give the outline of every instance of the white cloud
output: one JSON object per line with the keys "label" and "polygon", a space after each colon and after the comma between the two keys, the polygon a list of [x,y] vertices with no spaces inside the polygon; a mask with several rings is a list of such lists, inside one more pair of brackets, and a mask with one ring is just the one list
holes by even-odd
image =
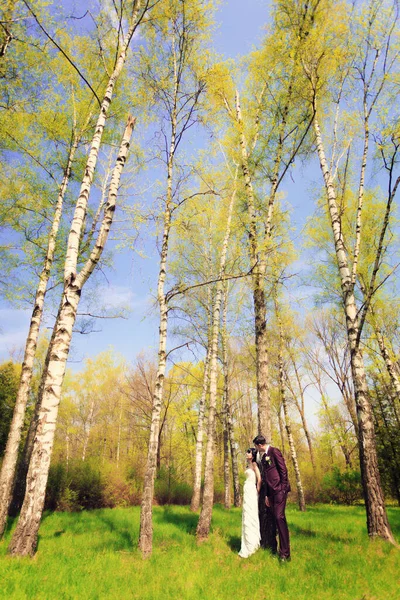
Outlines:
{"label": "white cloud", "polygon": [[146,309],[151,301],[150,296],[140,296],[127,286],[117,285],[112,285],[108,286],[102,286],[98,291],[99,293],[98,298],[107,308],[124,309],[131,310]]}

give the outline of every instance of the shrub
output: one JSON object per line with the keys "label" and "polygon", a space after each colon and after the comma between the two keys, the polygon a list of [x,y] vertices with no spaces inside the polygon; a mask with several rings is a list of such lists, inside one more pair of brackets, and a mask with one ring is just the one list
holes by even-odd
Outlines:
{"label": "shrub", "polygon": [[167,504],[186,505],[190,504],[192,493],[192,487],[186,483],[178,480],[175,472],[172,468],[170,469],[161,468],[158,473],[155,482],[155,499],[159,505]]}
{"label": "shrub", "polygon": [[99,468],[88,462],[76,462],[70,472],[70,478],[69,489],[77,493],[77,500],[78,504],[81,509],[89,509],[100,508],[104,506],[103,501],[103,491],[102,478]]}
{"label": "shrub", "polygon": [[139,505],[141,501],[141,496],[138,489],[137,482],[133,479],[125,478],[124,473],[116,470],[114,465],[111,465],[103,471],[103,500],[104,506],[112,508],[114,507],[125,506]]}
{"label": "shrub", "polygon": [[100,508],[104,506],[103,497],[103,484],[101,474],[98,468],[88,462],[75,461],[69,465],[68,472],[65,464],[59,463],[50,466],[49,477],[46,492],[45,508],[51,510],[77,511],[78,510]]}
{"label": "shrub", "polygon": [[52,465],[50,467],[46,491],[45,504],[45,508],[49,510],[55,510],[59,509],[59,505],[62,497],[65,495],[68,484],[66,466],[59,462],[58,464]]}
{"label": "shrub", "polygon": [[334,467],[331,471],[326,474],[323,479],[322,488],[323,501],[341,503],[351,505],[362,498],[361,473],[357,470],[346,469],[345,471],[340,471],[339,467]]}

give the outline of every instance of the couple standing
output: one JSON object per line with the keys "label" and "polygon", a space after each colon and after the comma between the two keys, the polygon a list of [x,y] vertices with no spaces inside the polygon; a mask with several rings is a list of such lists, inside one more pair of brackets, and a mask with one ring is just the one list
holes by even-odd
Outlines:
{"label": "couple standing", "polygon": [[290,487],[285,461],[280,451],[266,442],[265,436],[259,435],[253,441],[255,448],[248,448],[246,455],[247,465],[245,473],[246,479],[243,492],[242,529],[241,548],[239,554],[242,558],[247,558],[260,547],[269,548],[273,554],[277,553],[276,529],[278,531],[279,541],[279,557],[282,562],[290,559],[289,533],[285,515],[286,500]]}

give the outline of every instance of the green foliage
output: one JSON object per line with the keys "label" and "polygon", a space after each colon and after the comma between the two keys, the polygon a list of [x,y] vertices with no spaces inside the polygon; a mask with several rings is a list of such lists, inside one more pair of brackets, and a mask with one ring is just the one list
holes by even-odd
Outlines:
{"label": "green foliage", "polygon": [[325,502],[342,503],[342,504],[351,505],[362,499],[361,473],[357,470],[346,469],[345,471],[341,471],[338,467],[333,467],[333,469],[324,476],[322,492]]}
{"label": "green foliage", "polygon": [[390,383],[377,373],[372,371],[370,375],[372,381],[371,400],[373,411],[377,446],[379,470],[383,488],[387,497],[396,498],[400,505],[400,433],[398,417],[399,407],[399,398],[391,391]]}
{"label": "green foliage", "polygon": [[73,512],[88,509],[129,506],[140,504],[139,480],[133,480],[125,473],[115,469],[114,465],[108,464],[100,466],[93,461],[82,461],[74,460],[67,468],[65,464],[59,462],[51,465],[47,487],[45,505],[47,510]]}
{"label": "green foliage", "polygon": [[13,414],[13,411],[19,384],[19,368],[11,361],[1,364],[0,367],[0,457],[3,455],[7,441],[8,434]]}
{"label": "green foliage", "polygon": [[181,482],[177,479],[176,474],[173,468],[163,468],[159,470],[155,483],[155,500],[161,505],[168,504],[185,505],[189,505],[190,503],[193,491],[191,486],[184,482]]}
{"label": "green foliage", "polygon": [[95,466],[89,462],[76,461],[69,466],[68,471],[65,465],[60,463],[51,466],[49,473],[45,505],[47,509],[54,510],[60,510],[75,511],[85,509],[90,509],[99,508],[104,506],[103,492],[103,479],[100,470]]}
{"label": "green foliage", "polygon": [[[284,566],[262,549],[249,559],[240,559],[237,555],[240,545],[241,509],[224,510],[220,505],[214,508],[211,534],[207,541],[199,545],[194,534],[198,517],[186,507],[154,507],[154,548],[152,557],[144,561],[137,548],[140,512],[139,507],[68,514],[55,513],[46,516],[41,526],[38,553],[35,559],[11,559],[6,553],[13,526],[0,546],[1,600],[26,600],[98,598],[112,600],[177,600],[247,600],[251,598],[278,600],[393,600],[398,597],[398,575],[400,568],[400,552],[382,540],[368,541],[364,508],[320,505],[301,513],[290,504],[286,512],[291,536],[292,562]],[[400,532],[400,508],[388,508],[389,520],[398,540]]]}

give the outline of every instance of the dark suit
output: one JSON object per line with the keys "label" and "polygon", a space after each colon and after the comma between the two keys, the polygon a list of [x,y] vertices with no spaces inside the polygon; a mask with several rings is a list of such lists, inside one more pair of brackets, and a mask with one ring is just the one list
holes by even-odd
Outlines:
{"label": "dark suit", "polygon": [[[290,486],[285,461],[279,449],[269,446],[268,451],[261,457],[261,473],[264,491],[264,503],[266,495],[269,500],[271,509],[276,525],[279,537],[279,555],[283,558],[290,558],[290,552],[289,533],[285,513],[287,495],[290,490]],[[276,551],[276,537],[275,540],[275,549],[272,543],[268,544],[272,549]]]}

